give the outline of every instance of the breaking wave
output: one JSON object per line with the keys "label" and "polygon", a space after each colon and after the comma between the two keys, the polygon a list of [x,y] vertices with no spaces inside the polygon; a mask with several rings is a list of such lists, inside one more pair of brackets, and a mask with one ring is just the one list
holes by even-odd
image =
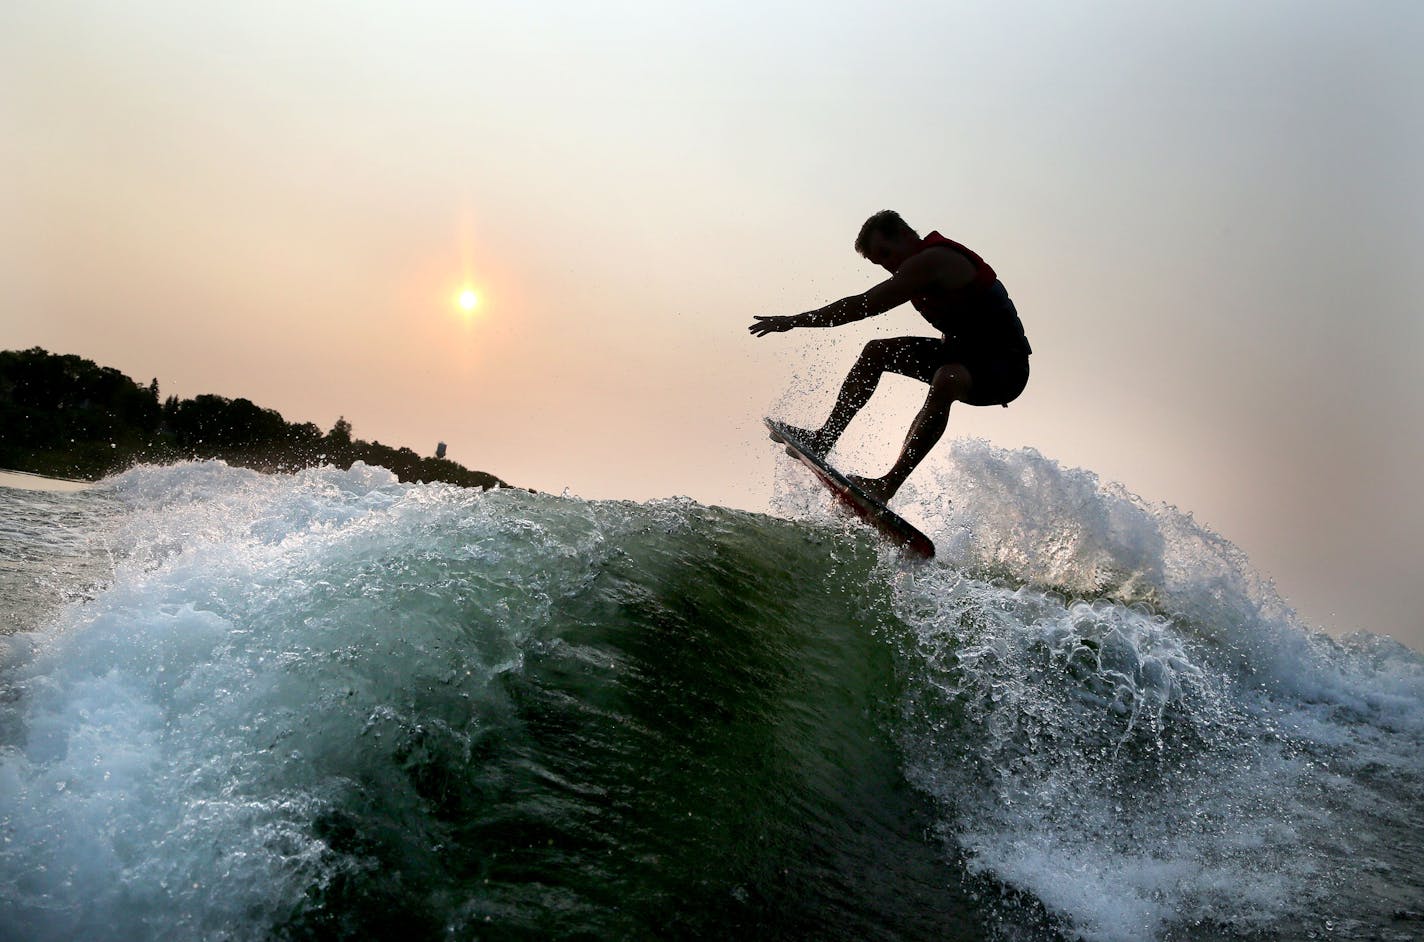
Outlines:
{"label": "breaking wave", "polygon": [[0,691],[0,936],[19,938],[570,938],[1238,939],[1410,937],[1424,903],[1424,658],[1385,638],[1364,634],[1338,641],[1306,630],[1234,546],[1184,515],[1037,455],[959,441],[931,501],[910,504],[906,516],[933,521],[939,560],[913,568],[830,514],[810,484],[777,498],[786,519],[672,500],[640,504],[402,483],[376,467],[265,476],[215,463],[136,468],[80,495],[1,491],[5,635]]}

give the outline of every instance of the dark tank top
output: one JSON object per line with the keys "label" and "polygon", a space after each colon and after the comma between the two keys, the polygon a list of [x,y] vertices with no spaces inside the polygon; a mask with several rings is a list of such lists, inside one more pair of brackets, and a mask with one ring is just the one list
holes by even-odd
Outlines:
{"label": "dark tank top", "polygon": [[969,284],[954,290],[935,289],[910,299],[915,309],[955,347],[970,356],[1028,356],[1032,351],[1016,309],[992,267],[970,249],[934,231],[922,240],[920,252],[940,247],[952,249],[967,258],[974,267],[975,275]]}

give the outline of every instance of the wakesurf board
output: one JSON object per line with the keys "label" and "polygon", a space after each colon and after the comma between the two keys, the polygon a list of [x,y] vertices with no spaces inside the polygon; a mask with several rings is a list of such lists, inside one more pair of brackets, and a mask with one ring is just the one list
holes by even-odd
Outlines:
{"label": "wakesurf board", "polygon": [[843,508],[849,510],[877,531],[888,541],[915,558],[928,559],[935,557],[935,549],[932,540],[855,484],[816,453],[782,422],[769,418],[764,419],[772,440],[785,446],[787,453],[809,468]]}

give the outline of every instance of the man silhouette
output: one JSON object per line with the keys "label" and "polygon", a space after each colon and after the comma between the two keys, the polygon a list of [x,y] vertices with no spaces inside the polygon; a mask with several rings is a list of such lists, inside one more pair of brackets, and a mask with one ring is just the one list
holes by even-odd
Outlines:
{"label": "man silhouette", "polygon": [[1028,382],[1030,346],[1015,307],[993,269],[971,250],[933,231],[923,239],[894,211],[884,210],[868,218],[855,241],[856,252],[891,273],[891,277],[862,293],[795,316],[758,316],[748,330],[756,337],[801,327],[834,327],[882,314],[908,301],[942,336],[938,338],[914,336],[872,340],[867,344],[845,380],[827,421],[817,430],[790,429],[824,457],[873,394],[884,371],[916,378],[930,386],[925,402],[912,423],[899,456],[889,471],[880,478],[848,477],[883,503],[888,502],[944,433],[952,403],[1005,406],[1019,396]]}

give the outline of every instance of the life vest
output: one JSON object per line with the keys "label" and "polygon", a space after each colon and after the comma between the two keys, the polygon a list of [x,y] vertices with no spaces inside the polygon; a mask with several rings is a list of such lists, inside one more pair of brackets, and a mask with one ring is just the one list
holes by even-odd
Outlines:
{"label": "life vest", "polygon": [[937,232],[932,232],[921,240],[921,246],[917,253],[943,247],[957,252],[970,261],[974,268],[974,277],[968,284],[953,290],[934,289],[910,300],[916,310],[952,344],[967,356],[998,356],[1027,355],[1032,352],[1016,309],[992,267],[975,252]]}
{"label": "life vest", "polygon": [[921,250],[941,245],[950,247],[970,260],[975,269],[974,283],[991,283],[998,279],[994,269],[977,254],[965,246],[943,236],[935,230],[921,240]]}

